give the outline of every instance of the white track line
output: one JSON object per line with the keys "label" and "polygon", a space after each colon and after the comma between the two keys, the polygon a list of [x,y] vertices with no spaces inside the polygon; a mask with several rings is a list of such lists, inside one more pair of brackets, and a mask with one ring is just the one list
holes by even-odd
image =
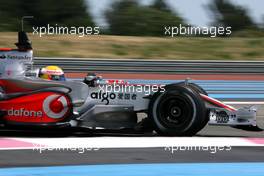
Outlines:
{"label": "white track line", "polygon": [[80,147],[87,148],[147,148],[152,147],[187,146],[264,146],[264,139],[258,138],[246,138],[220,137],[216,138],[212,137],[92,137],[90,138],[12,138],[12,139],[25,142],[32,143],[32,148],[41,147],[66,148],[76,148]]}

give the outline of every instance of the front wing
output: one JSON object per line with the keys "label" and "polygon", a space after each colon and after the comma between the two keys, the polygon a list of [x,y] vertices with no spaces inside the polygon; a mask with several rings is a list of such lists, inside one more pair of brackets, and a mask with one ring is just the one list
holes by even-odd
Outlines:
{"label": "front wing", "polygon": [[256,119],[257,108],[254,106],[248,107],[244,107],[237,109],[229,105],[227,105],[215,99],[203,94],[201,94],[201,96],[205,101],[209,111],[209,120],[208,124],[211,125],[226,125],[231,126],[242,125],[257,126]]}

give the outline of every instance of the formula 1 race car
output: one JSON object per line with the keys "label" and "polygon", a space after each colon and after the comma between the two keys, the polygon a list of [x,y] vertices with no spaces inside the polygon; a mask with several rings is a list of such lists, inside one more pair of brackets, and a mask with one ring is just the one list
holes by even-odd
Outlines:
{"label": "formula 1 race car", "polygon": [[[19,32],[18,50],[0,49],[1,62],[0,69],[1,74],[0,83],[0,123],[4,128],[9,127],[44,128],[52,128],[59,129],[63,128],[94,129],[111,129],[115,130],[128,129],[137,130],[139,126],[148,126],[150,131],[154,131],[161,135],[172,136],[192,136],[204,128],[206,124],[218,125],[241,126],[256,126],[256,109],[253,107],[246,107],[238,109],[234,108],[208,96],[206,92],[199,86],[186,80],[178,83],[166,85],[153,85],[131,84],[123,80],[105,80],[94,74],[88,74],[83,81],[79,81],[69,80],[60,82],[43,80],[34,76],[32,67],[28,66],[33,62],[32,53],[32,48],[28,39],[24,32]],[[140,119],[137,114],[146,114],[146,118]]]}

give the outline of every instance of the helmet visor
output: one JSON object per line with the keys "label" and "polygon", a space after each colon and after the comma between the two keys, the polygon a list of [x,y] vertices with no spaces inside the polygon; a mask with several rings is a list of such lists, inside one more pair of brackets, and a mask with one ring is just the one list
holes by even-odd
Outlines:
{"label": "helmet visor", "polygon": [[50,75],[50,79],[52,80],[59,81],[65,81],[66,80],[64,74],[62,75]]}

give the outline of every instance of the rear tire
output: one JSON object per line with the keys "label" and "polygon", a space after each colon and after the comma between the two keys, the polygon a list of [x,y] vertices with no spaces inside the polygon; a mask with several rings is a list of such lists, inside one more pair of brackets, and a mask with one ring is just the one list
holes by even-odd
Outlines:
{"label": "rear tire", "polygon": [[193,136],[205,126],[203,125],[207,118],[207,110],[205,104],[200,95],[196,91],[189,87],[178,84],[173,85],[169,85],[165,87],[165,93],[157,93],[153,96],[149,106],[149,116],[154,124],[155,130],[158,134],[168,136]]}

